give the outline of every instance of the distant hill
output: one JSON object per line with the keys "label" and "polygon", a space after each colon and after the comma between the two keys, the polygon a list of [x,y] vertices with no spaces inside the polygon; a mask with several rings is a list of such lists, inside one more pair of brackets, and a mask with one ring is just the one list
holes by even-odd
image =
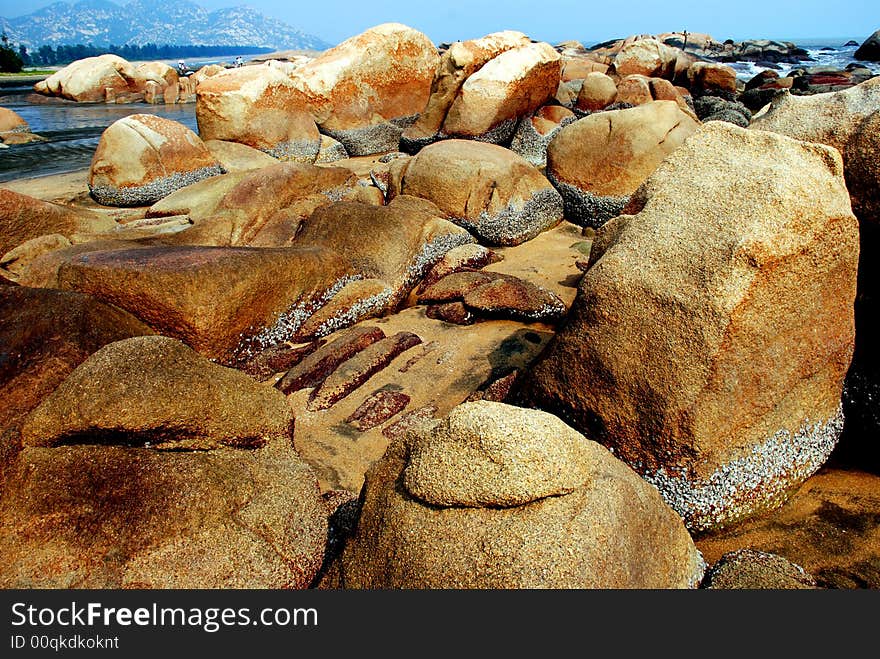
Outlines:
{"label": "distant hill", "polygon": [[33,50],[42,45],[89,44],[99,47],[114,45],[142,45],[147,44],[248,46],[275,49],[306,49],[323,50],[331,46],[317,37],[303,32],[278,20],[267,17],[250,7],[234,7],[211,12],[188,0],[132,0],[124,5],[104,0],[82,0],[73,4],[57,2],[28,15],[10,19],[0,18],[0,27],[14,44],[22,44]]}

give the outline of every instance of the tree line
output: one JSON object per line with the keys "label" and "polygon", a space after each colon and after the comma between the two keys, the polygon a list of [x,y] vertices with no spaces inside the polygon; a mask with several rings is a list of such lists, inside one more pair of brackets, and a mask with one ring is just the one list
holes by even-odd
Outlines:
{"label": "tree line", "polygon": [[43,45],[31,52],[23,45],[19,45],[17,49],[9,43],[4,33],[0,62],[6,71],[6,58],[11,67],[15,66],[15,59],[19,60],[18,68],[9,70],[20,71],[23,66],[48,66],[65,65],[80,59],[106,54],[114,54],[131,61],[185,58],[202,58],[223,55],[241,55],[271,52],[270,48],[239,46],[209,45],[178,45],[149,43],[142,45],[110,45],[106,47],[97,47],[91,44],[59,45],[54,48],[50,45]]}

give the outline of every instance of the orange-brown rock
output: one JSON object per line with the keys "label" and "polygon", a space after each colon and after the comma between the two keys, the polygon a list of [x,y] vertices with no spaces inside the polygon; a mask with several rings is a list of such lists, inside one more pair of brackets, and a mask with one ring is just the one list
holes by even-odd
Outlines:
{"label": "orange-brown rock", "polygon": [[651,38],[634,40],[624,45],[615,56],[613,66],[616,73],[621,76],[637,74],[649,77],[663,77],[669,79],[674,75],[677,50]]}
{"label": "orange-brown rock", "polygon": [[629,197],[666,157],[697,129],[699,123],[672,101],[653,101],[634,108],[596,113],[562,128],[549,143],[547,154],[547,176],[560,192],[565,203],[565,216],[571,221],[582,225],[599,226],[621,211]]}
{"label": "orange-brown rock", "polygon": [[29,132],[30,128],[28,124],[22,117],[12,110],[0,106],[0,133],[15,132]]}
{"label": "orange-brown rock", "polygon": [[44,201],[0,187],[0,255],[5,253],[27,241],[48,234],[58,234],[69,236],[75,233],[97,233],[110,230],[117,225],[111,218],[86,210],[73,208]]}
{"label": "orange-brown rock", "polygon": [[686,588],[697,585],[705,567],[680,519],[662,500],[656,491],[600,445],[585,438],[551,414],[482,401],[458,405],[446,419],[417,426],[406,439],[394,441],[386,453],[367,473],[358,521],[335,567],[333,587],[356,588]]}
{"label": "orange-brown rock", "polygon": [[576,120],[575,114],[567,108],[559,105],[545,105],[540,108],[530,117],[522,117],[519,122],[510,144],[510,150],[516,153],[535,166],[540,168],[546,165],[546,149],[551,139],[561,127]]}
{"label": "orange-brown rock", "polygon": [[622,78],[617,86],[616,102],[627,104],[633,106],[643,105],[654,100],[651,90],[650,83],[651,78],[643,75],[633,74]]}
{"label": "orange-brown rock", "polygon": [[58,278],[61,288],[85,292],[128,311],[162,334],[179,339],[208,358],[223,362],[244,360],[263,349],[281,343],[291,336],[300,326],[346,278],[346,265],[339,255],[326,249],[308,248],[244,248],[155,246],[92,252],[72,257],[59,268]]}
{"label": "orange-brown rock", "polygon": [[559,86],[562,62],[558,53],[548,44],[541,42],[517,47],[503,52],[488,62],[465,81],[448,111],[441,130],[443,135],[452,137],[479,138],[484,141],[500,143],[509,139],[519,118],[530,115],[554,96]]}
{"label": "orange-brown rock", "polygon": [[436,139],[450,108],[467,78],[477,71],[488,62],[503,52],[529,43],[528,37],[521,32],[504,31],[490,34],[479,39],[454,42],[442,55],[433,78],[430,97],[415,122],[404,130],[401,136],[401,146],[406,151],[414,153]]}
{"label": "orange-brown rock", "polygon": [[567,56],[563,55],[563,67],[561,75],[561,81],[566,82],[577,80],[583,80],[591,73],[606,73],[609,67],[608,65],[587,56]]}
{"label": "orange-brown rock", "polygon": [[562,206],[560,197],[540,171],[521,157],[499,146],[471,140],[444,140],[424,148],[408,162],[401,183],[401,193],[429,199],[457,223],[476,234],[481,240],[493,245],[516,245],[535,237],[542,231],[557,224],[562,219]]}
{"label": "orange-brown rock", "polygon": [[80,102],[104,102],[109,99],[113,100],[117,96],[130,94],[136,90],[135,79],[135,67],[123,58],[110,54],[78,60],[61,69],[34,86],[34,90],[38,93],[58,96]]}
{"label": "orange-brown rock", "polygon": [[296,96],[296,89],[290,78],[276,68],[267,66],[247,66],[222,72],[205,78],[197,86],[196,115],[200,134],[204,140],[223,140],[241,143],[260,150],[277,159],[311,163],[315,161],[320,147],[320,134],[308,109]]}
{"label": "orange-brown rock", "polygon": [[858,230],[850,208],[839,153],[826,147],[760,131],[750,131],[722,122],[709,122],[669,156],[633,195],[628,211],[602,228],[592,246],[591,262],[565,326],[534,370],[525,388],[528,397],[545,409],[555,410],[605,443],[658,488],[694,531],[722,526],[777,505],[828,458],[841,429],[840,396],[853,349]]}
{"label": "orange-brown rock", "polygon": [[296,100],[310,111],[323,132],[342,143],[351,156],[367,155],[396,149],[403,129],[426,107],[431,91],[431,85],[439,60],[436,48],[427,36],[416,30],[398,23],[386,23],[374,27],[331,48],[290,74]]}
{"label": "orange-brown rock", "polygon": [[289,446],[275,445],[257,450],[224,448],[208,451],[162,451],[151,448],[102,445],[86,436],[81,445],[52,448],[27,447],[13,466],[0,500],[0,518],[4,531],[0,540],[0,585],[6,588],[268,588],[307,588],[321,567],[327,538],[327,511],[321,500],[313,472]]}
{"label": "orange-brown rock", "polygon": [[180,123],[150,114],[135,114],[116,121],[103,132],[91,163],[89,174],[89,189],[93,198],[101,204],[111,206],[148,206],[176,190],[209,177],[221,174],[222,169],[219,163],[211,154],[198,135]]}
{"label": "orange-brown rock", "polygon": [[583,110],[591,112],[602,110],[613,103],[617,96],[617,86],[611,77],[599,72],[592,72],[587,74],[583,81],[583,85],[577,97],[576,104],[577,108]]}
{"label": "orange-brown rock", "polygon": [[737,84],[736,71],[727,65],[710,62],[696,62],[687,69],[687,77],[692,91],[698,93],[706,93],[725,92],[731,94],[737,94]]}

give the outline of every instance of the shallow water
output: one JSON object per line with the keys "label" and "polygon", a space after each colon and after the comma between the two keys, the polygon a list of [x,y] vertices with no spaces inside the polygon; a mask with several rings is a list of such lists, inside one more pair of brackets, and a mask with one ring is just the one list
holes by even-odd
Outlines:
{"label": "shallow water", "polygon": [[117,120],[133,114],[146,113],[168,118],[181,123],[197,132],[194,103],[174,105],[153,105],[144,103],[122,104],[86,104],[55,100],[33,103],[28,100],[31,89],[0,90],[0,106],[14,110],[27,121],[33,132],[47,139],[47,142],[18,145],[0,151],[0,182],[16,179],[63,173],[88,167],[103,130]]}

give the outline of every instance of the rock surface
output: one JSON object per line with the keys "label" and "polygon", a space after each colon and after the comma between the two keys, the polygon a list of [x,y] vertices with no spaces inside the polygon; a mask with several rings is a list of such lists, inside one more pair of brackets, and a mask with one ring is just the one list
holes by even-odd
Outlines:
{"label": "rock surface", "polygon": [[206,450],[222,447],[257,448],[273,441],[291,443],[294,418],[282,395],[271,387],[259,384],[238,371],[214,364],[176,340],[159,336],[146,336],[114,342],[101,348],[80,365],[30,415],[22,430],[23,445],[49,447],[86,442],[153,446],[166,449]]}
{"label": "rock surface", "polygon": [[557,192],[535,167],[516,154],[499,146],[468,140],[445,140],[426,147],[407,163],[400,186],[402,194],[417,196],[432,201],[454,221],[475,234],[482,241],[491,245],[516,245],[533,238],[541,232],[557,224],[562,218],[562,201]]}
{"label": "rock surface", "polygon": [[701,587],[711,589],[745,589],[749,590],[764,589],[816,589],[816,581],[799,566],[775,554],[746,549],[726,554],[707,571]]}
{"label": "rock surface", "polygon": [[695,531],[727,524],[774,506],[826,461],[841,431],[840,395],[853,350],[853,307],[859,236],[843,181],[840,155],[829,148],[711,121],[664,161],[634,196],[628,209],[636,215],[622,215],[602,229],[592,247],[591,266],[579,285],[579,297],[561,331],[525,389],[536,403],[556,412],[601,440],[652,482]]}
{"label": "rock surface", "polygon": [[662,161],[698,128],[699,124],[673,101],[655,101],[634,108],[604,112],[591,115],[562,128],[549,144],[547,152],[547,176],[560,192],[565,203],[565,217],[578,224],[597,227],[621,212],[630,196]]}
{"label": "rock surface", "polygon": [[348,588],[488,588],[693,587],[700,580],[704,566],[679,518],[664,504],[657,493],[602,447],[584,438],[551,415],[490,402],[474,402],[455,407],[447,419],[415,429],[408,440],[394,442],[384,457],[368,472],[358,524],[338,563],[338,585]]}
{"label": "rock surface", "polygon": [[222,167],[195,133],[177,122],[150,114],[135,114],[116,121],[103,132],[92,160],[89,175],[89,190],[94,199],[103,205],[114,206],[148,206],[176,190],[209,177],[223,173]]}

